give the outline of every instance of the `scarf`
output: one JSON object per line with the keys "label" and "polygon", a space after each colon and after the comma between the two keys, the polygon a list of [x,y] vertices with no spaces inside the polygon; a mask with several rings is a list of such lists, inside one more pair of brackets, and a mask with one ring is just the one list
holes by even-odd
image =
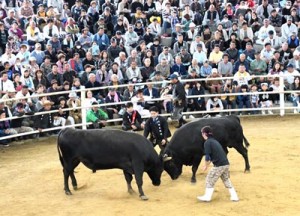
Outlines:
{"label": "scarf", "polygon": [[[115,93],[114,98],[114,102],[119,102],[119,97],[117,93]],[[112,98],[111,94],[108,94],[109,99],[111,100]]]}
{"label": "scarf", "polygon": [[68,47],[68,48],[72,49],[74,46],[73,40],[71,40],[69,41],[70,45],[68,45],[68,42],[66,38],[63,40],[63,45],[67,45]]}

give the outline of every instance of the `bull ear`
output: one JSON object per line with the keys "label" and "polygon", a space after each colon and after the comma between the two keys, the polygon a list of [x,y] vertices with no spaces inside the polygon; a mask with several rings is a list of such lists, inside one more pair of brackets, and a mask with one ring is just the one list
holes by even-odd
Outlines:
{"label": "bull ear", "polygon": [[163,160],[164,162],[168,161],[172,159],[172,157],[171,157],[166,154],[163,155]]}

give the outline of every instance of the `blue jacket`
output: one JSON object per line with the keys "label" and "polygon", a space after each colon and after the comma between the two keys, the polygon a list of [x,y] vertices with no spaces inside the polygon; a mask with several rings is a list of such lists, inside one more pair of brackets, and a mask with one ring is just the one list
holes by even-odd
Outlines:
{"label": "blue jacket", "polygon": [[101,37],[98,33],[96,33],[93,38],[93,41],[97,41],[96,42],[98,45],[100,50],[102,51],[107,49],[110,43],[108,36],[105,34],[104,33]]}
{"label": "blue jacket", "polygon": [[178,72],[179,75],[184,76],[182,75],[187,75],[187,72],[185,66],[182,64],[179,65],[179,66],[176,64],[174,64],[171,69],[171,74],[175,73],[173,72]]}
{"label": "blue jacket", "polygon": [[[154,88],[152,88],[152,94],[153,98],[159,98],[160,97],[160,93],[159,93],[158,89]],[[146,88],[145,90],[144,88],[143,94],[146,96],[150,96],[150,93],[148,88]]]}

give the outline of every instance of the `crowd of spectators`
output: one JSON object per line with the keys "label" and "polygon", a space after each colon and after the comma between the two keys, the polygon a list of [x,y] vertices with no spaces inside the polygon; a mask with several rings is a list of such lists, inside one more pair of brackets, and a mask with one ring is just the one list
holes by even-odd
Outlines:
{"label": "crowd of spectators", "polygon": [[[17,119],[0,121],[0,136],[44,129],[55,126],[80,123],[82,119],[79,107],[87,107],[87,121],[93,123],[91,127],[105,127],[105,120],[123,116],[128,110],[122,106],[109,104],[124,101],[132,101],[133,107],[141,116],[149,114],[149,107],[156,106],[160,112],[172,113],[172,86],[166,82],[171,74],[176,73],[180,79],[217,78],[214,80],[185,82],[186,95],[200,96],[188,99],[185,110],[210,111],[231,108],[270,108],[279,101],[279,94],[270,93],[279,91],[279,79],[271,76],[283,74],[286,90],[299,90],[300,52],[299,40],[300,34],[300,0],[276,2],[272,0],[246,1],[229,0],[224,3],[217,0],[144,0],[122,0],[118,1],[104,0],[73,0],[69,1],[59,0],[0,0],[0,95],[3,100],[15,98],[15,100],[0,102],[0,119],[15,116],[27,116]],[[86,89],[105,86],[114,86],[111,88],[86,91],[86,101],[81,101],[79,92],[64,93],[66,91],[77,90],[84,85]],[[295,107],[294,113],[299,113],[299,93],[287,95],[286,99],[291,101]],[[236,96],[216,97],[214,93],[242,93]],[[46,92],[61,92],[61,94],[44,97],[39,95]],[[268,75],[268,78],[253,78],[252,75]],[[89,107],[100,103],[108,104],[103,107]],[[27,99],[17,99],[31,95],[35,97]],[[42,116],[34,116],[35,112],[43,112]],[[49,110],[59,110],[54,114],[47,113]],[[212,94],[209,98],[200,97],[205,94]],[[161,101],[153,101],[152,98],[161,98]],[[121,84],[128,84],[128,87],[120,87]],[[153,83],[158,81],[164,82],[159,84]],[[71,107],[70,111],[62,110]],[[246,96],[244,92],[252,92]],[[273,110],[267,110],[270,115]],[[249,114],[258,112],[253,110]]]}

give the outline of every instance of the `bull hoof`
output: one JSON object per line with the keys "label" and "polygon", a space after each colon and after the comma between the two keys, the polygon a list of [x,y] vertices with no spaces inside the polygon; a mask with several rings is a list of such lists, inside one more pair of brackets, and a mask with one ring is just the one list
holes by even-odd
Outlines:
{"label": "bull hoof", "polygon": [[144,195],[143,195],[139,197],[142,199],[140,200],[147,201],[148,199],[148,197]]}
{"label": "bull hoof", "polygon": [[131,194],[135,193],[136,192],[132,189],[128,189],[128,193]]}
{"label": "bull hoof", "polygon": [[68,195],[72,195],[71,191],[65,191],[65,194]]}
{"label": "bull hoof", "polygon": [[75,190],[78,190],[78,187],[77,186],[73,186],[74,191]]}
{"label": "bull hoof", "polygon": [[250,169],[245,169],[244,173],[250,173]]}
{"label": "bull hoof", "polygon": [[198,181],[194,178],[191,178],[191,183],[194,184]]}

